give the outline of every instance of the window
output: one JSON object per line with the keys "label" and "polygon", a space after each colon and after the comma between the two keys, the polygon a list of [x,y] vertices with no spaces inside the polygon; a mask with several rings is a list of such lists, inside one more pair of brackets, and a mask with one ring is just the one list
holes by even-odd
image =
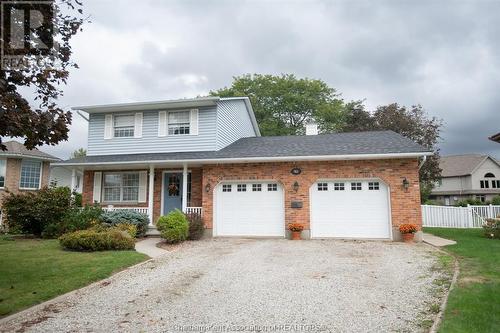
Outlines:
{"label": "window", "polygon": [[484,195],[476,195],[476,200],[478,200],[482,202],[485,202],[486,200],[486,196]]}
{"label": "window", "polygon": [[224,184],[222,187],[222,191],[225,192],[231,192],[232,188],[232,185],[228,184]]}
{"label": "window", "polygon": [[492,185],[492,188],[495,188],[500,189],[500,180],[493,180],[491,181]]}
{"label": "window", "polygon": [[240,192],[246,192],[246,184],[237,184],[237,191]]}
{"label": "window", "polygon": [[486,173],[484,176],[484,178],[495,178],[495,175],[492,173]]}
{"label": "window", "polygon": [[371,190],[379,190],[379,182],[369,182],[368,185],[368,189]]}
{"label": "window", "polygon": [[138,201],[139,185],[139,173],[108,173],[104,175],[103,197],[105,202]]}
{"label": "window", "polygon": [[318,183],[317,188],[318,186],[318,191],[328,191],[328,184],[326,183]]}
{"label": "window", "polygon": [[277,184],[268,184],[268,190],[269,192],[273,191],[277,191]]}
{"label": "window", "polygon": [[484,188],[482,189],[487,188],[485,189],[489,188],[489,181],[487,180],[481,180],[480,183],[480,188]]}
{"label": "window", "polygon": [[262,190],[262,185],[260,184],[252,184],[252,191],[257,192],[261,192]]}
{"label": "window", "polygon": [[20,189],[39,189],[40,187],[41,166],[41,162],[33,161],[22,161],[21,170]]}
{"label": "window", "polygon": [[344,183],[334,183],[334,190],[337,191],[343,191],[345,190],[345,186]]}
{"label": "window", "polygon": [[5,187],[6,169],[6,159],[0,159],[0,188],[4,188]]}
{"label": "window", "polygon": [[134,115],[122,115],[118,116],[114,116],[114,137],[133,137],[134,135],[134,131],[135,119]]}
{"label": "window", "polygon": [[362,190],[362,183],[360,182],[352,182],[351,185],[351,190],[353,191]]}
{"label": "window", "polygon": [[168,135],[179,135],[190,134],[190,111],[172,111],[168,113]]}

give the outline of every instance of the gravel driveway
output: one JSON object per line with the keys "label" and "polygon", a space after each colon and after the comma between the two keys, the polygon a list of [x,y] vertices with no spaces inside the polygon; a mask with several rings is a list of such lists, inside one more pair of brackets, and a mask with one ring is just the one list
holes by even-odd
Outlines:
{"label": "gravel driveway", "polygon": [[422,331],[417,325],[422,311],[427,310],[435,295],[433,281],[438,275],[432,267],[436,262],[433,249],[423,244],[411,246],[399,243],[343,241],[303,241],[269,240],[215,239],[184,244],[166,256],[129,269],[99,283],[80,290],[40,309],[2,322],[0,331],[72,332],[153,331],[164,332],[237,331],[301,331],[354,332]]}

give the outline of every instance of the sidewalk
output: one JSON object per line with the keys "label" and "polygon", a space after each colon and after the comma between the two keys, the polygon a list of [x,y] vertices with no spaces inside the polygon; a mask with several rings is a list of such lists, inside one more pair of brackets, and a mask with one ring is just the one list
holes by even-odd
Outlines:
{"label": "sidewalk", "polygon": [[441,247],[449,245],[452,245],[456,244],[456,241],[450,240],[426,233],[423,233],[423,240],[424,242],[434,246]]}
{"label": "sidewalk", "polygon": [[147,255],[152,258],[156,258],[167,254],[169,252],[156,246],[157,243],[161,242],[161,238],[151,237],[152,238],[147,238],[136,243],[135,246],[136,251]]}

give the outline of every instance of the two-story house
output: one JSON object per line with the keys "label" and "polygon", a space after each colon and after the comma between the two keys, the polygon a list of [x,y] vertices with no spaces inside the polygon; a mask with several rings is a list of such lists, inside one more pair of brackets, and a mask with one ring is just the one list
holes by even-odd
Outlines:
{"label": "two-story house", "polygon": [[328,237],[353,238],[398,239],[397,226],[402,223],[414,223],[421,225],[419,181],[419,159],[431,154],[427,149],[391,131],[348,133],[318,135],[316,125],[309,125],[304,136],[261,137],[249,99],[245,97],[229,98],[207,97],[201,98],[151,102],[75,107],[79,111],[89,113],[89,123],[87,156],[57,163],[84,173],[83,199],[86,204],[96,202],[113,209],[133,209],[148,212],[152,224],[161,216],[176,208],[184,211],[201,213],[208,233],[214,236],[262,236],[285,237],[287,223],[299,222],[305,226],[303,237],[323,238]]}
{"label": "two-story house", "polygon": [[25,191],[32,191],[37,190],[44,186],[48,186],[49,180],[50,162],[60,161],[58,158],[41,151],[37,149],[29,150],[22,144],[16,141],[2,142],[6,146],[6,150],[0,150],[0,207],[1,209],[2,199],[6,194],[7,190],[14,193]]}
{"label": "two-story house", "polygon": [[432,191],[430,198],[435,200],[445,205],[453,205],[461,200],[468,199],[476,199],[485,202],[500,194],[500,163],[494,158],[487,155],[467,154],[463,155],[445,156],[441,157],[439,166],[442,170],[442,178]]}

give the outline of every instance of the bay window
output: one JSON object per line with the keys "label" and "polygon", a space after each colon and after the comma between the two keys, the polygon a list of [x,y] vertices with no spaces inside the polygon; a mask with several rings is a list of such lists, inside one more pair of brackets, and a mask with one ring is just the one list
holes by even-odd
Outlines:
{"label": "bay window", "polygon": [[129,172],[125,173],[104,173],[103,192],[103,202],[137,202],[139,194],[139,173],[135,172]]}

